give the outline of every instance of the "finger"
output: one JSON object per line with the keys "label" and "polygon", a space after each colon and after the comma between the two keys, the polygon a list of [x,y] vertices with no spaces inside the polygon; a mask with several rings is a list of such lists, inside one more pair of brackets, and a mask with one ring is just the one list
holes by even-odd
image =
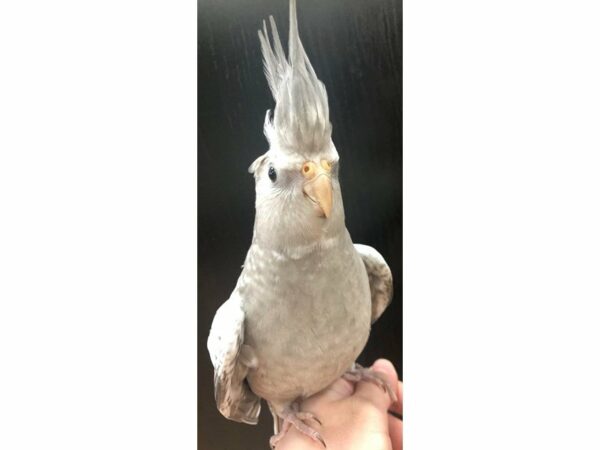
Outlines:
{"label": "finger", "polygon": [[403,413],[403,382],[399,380],[397,387],[397,391],[396,391],[398,399],[397,405],[398,403],[400,413]]}
{"label": "finger", "polygon": [[331,402],[341,400],[345,398],[350,397],[354,392],[354,385],[350,382],[342,378],[339,378],[327,388],[317,394],[313,397],[315,401],[322,401]]}
{"label": "finger", "polygon": [[[392,450],[402,450],[403,444],[403,421],[396,417],[390,415],[388,419],[388,427],[390,438],[392,445]],[[392,411],[402,417],[403,411],[403,383],[399,380],[396,386],[396,395],[398,400],[390,406],[389,411]]]}
{"label": "finger", "polygon": [[392,450],[402,450],[403,442],[403,421],[397,418],[392,416],[388,416],[388,426],[389,434],[392,445]]}
{"label": "finger", "polygon": [[391,405],[388,410],[391,411],[402,418],[403,410],[403,383],[400,381],[398,381],[395,392],[398,400]]}
{"label": "finger", "polygon": [[[387,392],[375,383],[372,381],[362,380],[357,383],[355,390],[355,394],[357,397],[372,403],[382,410],[387,411],[392,402],[390,397]],[[381,375],[392,389],[398,384],[398,376],[395,369],[390,361],[383,359],[379,359],[372,365],[371,369]]]}

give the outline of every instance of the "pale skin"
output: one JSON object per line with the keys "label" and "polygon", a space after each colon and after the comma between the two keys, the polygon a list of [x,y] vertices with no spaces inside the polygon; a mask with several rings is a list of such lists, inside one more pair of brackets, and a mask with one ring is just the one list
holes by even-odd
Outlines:
{"label": "pale skin", "polygon": [[[311,422],[311,426],[320,433],[327,445],[327,450],[402,450],[403,421],[387,412],[392,411],[402,417],[403,392],[402,383],[398,379],[397,373],[390,361],[383,359],[378,359],[371,368],[385,375],[390,387],[395,390],[398,401],[394,403],[382,388],[369,381],[350,382],[344,379],[339,379],[322,392],[304,401],[301,405],[301,411],[313,413],[321,421],[322,425]],[[323,446],[318,442],[312,440],[293,427],[290,429],[276,446],[276,450],[323,450]]]}

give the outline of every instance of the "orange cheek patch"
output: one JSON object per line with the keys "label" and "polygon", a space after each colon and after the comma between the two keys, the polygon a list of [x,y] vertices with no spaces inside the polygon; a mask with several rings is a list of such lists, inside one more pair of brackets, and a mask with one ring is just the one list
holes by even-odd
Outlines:
{"label": "orange cheek patch", "polygon": [[316,165],[312,162],[307,162],[302,165],[301,171],[302,175],[307,179],[313,179],[316,174],[317,170]]}
{"label": "orange cheek patch", "polygon": [[332,166],[330,162],[326,160],[321,160],[320,164],[322,168],[329,172],[331,171]]}

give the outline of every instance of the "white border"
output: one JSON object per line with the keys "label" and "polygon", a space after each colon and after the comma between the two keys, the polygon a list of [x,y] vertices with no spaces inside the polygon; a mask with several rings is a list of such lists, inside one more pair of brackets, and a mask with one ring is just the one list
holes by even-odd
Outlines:
{"label": "white border", "polygon": [[197,449],[197,407],[196,372],[197,346],[196,252],[197,8],[195,1],[120,1],[85,2],[60,0],[0,3],[0,449]]}
{"label": "white border", "polygon": [[600,448],[597,423],[600,398],[599,330],[600,274],[600,51],[599,4],[591,1],[553,2],[523,0],[503,2],[407,0],[404,4],[404,308],[405,449],[566,449]]}

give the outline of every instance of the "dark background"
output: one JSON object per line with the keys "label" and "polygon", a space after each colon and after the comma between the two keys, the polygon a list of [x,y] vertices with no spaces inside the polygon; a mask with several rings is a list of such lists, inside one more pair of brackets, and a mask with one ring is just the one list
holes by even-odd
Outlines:
{"label": "dark background", "polygon": [[[199,295],[198,416],[199,448],[209,450],[268,449],[268,437],[273,433],[271,416],[265,404],[257,427],[223,419],[214,403],[213,372],[205,344],[215,310],[227,299],[234,287],[251,240],[254,215],[254,179],[246,170],[253,160],[268,149],[262,130],[265,112],[275,106],[264,75],[257,31],[270,14],[274,16],[287,51],[288,0],[198,0],[198,200],[199,204],[198,265]],[[373,326],[370,339],[358,362],[368,366],[379,357],[389,358],[402,373],[402,105],[402,12],[400,0],[298,0],[298,16],[300,37],[318,76],[325,84],[328,92],[334,143],[340,156],[340,176],[346,215],[346,224],[354,242],[372,245],[383,255],[393,272],[395,294],[391,305]]]}

